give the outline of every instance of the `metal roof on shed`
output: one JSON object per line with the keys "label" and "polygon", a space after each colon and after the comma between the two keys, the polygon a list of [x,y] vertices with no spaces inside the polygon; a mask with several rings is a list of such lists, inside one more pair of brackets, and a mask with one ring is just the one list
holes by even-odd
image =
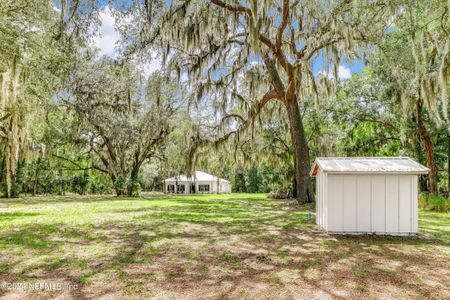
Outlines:
{"label": "metal roof on shed", "polygon": [[318,157],[315,161],[312,169],[310,173],[311,176],[315,177],[319,169],[327,173],[359,174],[428,174],[429,169],[408,157],[331,157]]}

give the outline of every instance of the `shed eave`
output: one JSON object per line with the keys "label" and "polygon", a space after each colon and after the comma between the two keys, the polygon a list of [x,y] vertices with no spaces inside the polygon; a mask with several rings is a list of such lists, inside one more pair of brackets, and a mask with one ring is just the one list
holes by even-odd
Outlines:
{"label": "shed eave", "polygon": [[340,174],[416,174],[416,175],[429,173],[429,169],[408,157],[317,157],[310,172],[310,176],[316,177],[319,172]]}
{"label": "shed eave", "polygon": [[428,170],[420,171],[328,171],[322,170],[323,173],[337,175],[335,174],[346,175],[425,175],[429,173],[429,171]]}

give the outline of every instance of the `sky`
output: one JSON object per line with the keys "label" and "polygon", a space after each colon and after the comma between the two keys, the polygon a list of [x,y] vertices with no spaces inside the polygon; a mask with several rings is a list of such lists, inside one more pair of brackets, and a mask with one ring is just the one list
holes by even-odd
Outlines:
{"label": "sky", "polygon": [[[117,42],[120,40],[120,35],[115,28],[115,20],[112,14],[109,6],[105,6],[100,13],[101,26],[100,26],[98,35],[93,38],[93,45],[100,50],[99,51],[98,56],[106,55],[115,58],[118,54],[116,47]],[[348,79],[355,73],[360,73],[364,66],[363,60],[357,60],[355,61],[345,62],[340,65],[338,69],[338,75],[339,79],[344,80]],[[156,54],[155,54],[149,62],[141,66],[141,68],[147,78],[152,73],[160,69],[161,67],[161,61]],[[314,63],[314,68],[313,70],[314,74],[323,73],[325,68],[324,64],[321,58],[318,58]]]}
{"label": "sky", "polygon": [[101,25],[99,29],[99,33],[94,39],[94,46],[100,50],[99,54],[100,56],[105,55],[112,57],[117,57],[117,52],[115,48],[116,43],[121,39],[119,34],[115,28],[115,21],[108,6],[106,6],[100,13]]}
{"label": "sky", "polygon": [[[105,55],[109,56],[113,58],[117,57],[118,53],[116,46],[117,42],[120,40],[120,36],[119,32],[115,28],[115,21],[114,17],[111,12],[109,6],[105,6],[100,13],[101,25],[99,29],[99,34],[93,38],[93,42],[94,46],[99,49],[99,56]],[[161,69],[161,61],[155,53],[149,62],[145,63],[140,66],[143,72],[145,77],[147,77],[154,72]]]}

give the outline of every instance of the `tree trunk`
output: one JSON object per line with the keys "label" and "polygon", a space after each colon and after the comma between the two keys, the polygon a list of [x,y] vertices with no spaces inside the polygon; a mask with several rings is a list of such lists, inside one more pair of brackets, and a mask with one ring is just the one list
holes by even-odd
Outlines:
{"label": "tree trunk", "polygon": [[[420,163],[424,163],[425,160],[423,156],[422,149],[420,134],[416,133],[418,135],[412,140],[416,158]],[[418,176],[418,182],[420,190],[420,191],[427,192],[429,191],[428,186],[428,175],[423,174]],[[415,124],[417,122],[415,116],[413,120]]]}
{"label": "tree trunk", "polygon": [[137,165],[133,166],[130,176],[130,178],[127,189],[127,194],[129,197],[136,196],[137,196],[136,191],[136,187],[133,183],[137,182],[140,168],[140,165]]}
{"label": "tree trunk", "polygon": [[296,176],[294,176],[293,180],[292,197],[296,198],[297,196],[297,183]]}
{"label": "tree trunk", "polygon": [[114,174],[116,173],[110,172],[108,174],[111,179],[111,181],[113,184],[114,190],[117,197],[126,195],[124,187],[118,184],[120,183],[117,182],[119,177]]}
{"label": "tree trunk", "polygon": [[36,196],[37,192],[38,182],[39,170],[40,172],[41,157],[38,157],[36,164],[36,168],[34,173],[33,188],[32,192],[32,196]]}
{"label": "tree trunk", "polygon": [[6,197],[9,198],[11,197],[11,175],[10,177],[11,171],[11,157],[10,151],[11,153],[10,145],[8,145],[6,146],[5,157],[5,162],[6,160],[5,169],[5,173],[6,193]]}
{"label": "tree trunk", "polygon": [[3,156],[0,156],[1,159],[0,164],[0,187],[1,185],[2,184],[3,184],[5,176],[6,171],[5,170],[5,166],[6,158],[3,154]]}
{"label": "tree trunk", "polygon": [[294,155],[296,175],[296,179],[297,201],[301,204],[314,202],[314,195],[309,174],[310,170],[309,151],[304,130],[303,123],[296,97],[291,98],[293,99],[288,99],[287,104],[288,117],[289,121],[292,141],[294,148]]}
{"label": "tree trunk", "polygon": [[447,197],[450,198],[450,131],[448,134],[447,155]]}
{"label": "tree trunk", "polygon": [[422,106],[423,104],[421,99],[416,100],[416,110],[417,116],[416,116],[419,135],[424,145],[425,149],[427,162],[427,166],[430,170],[429,175],[429,188],[430,194],[437,194],[437,169],[434,154],[433,146],[429,135],[425,126],[423,122],[422,113]]}
{"label": "tree trunk", "polygon": [[13,145],[9,144],[7,147],[6,154],[6,194],[7,198],[11,198],[16,196],[16,191],[15,187],[16,183],[16,165],[14,151]]}
{"label": "tree trunk", "polygon": [[118,197],[122,196],[126,196],[128,194],[124,191],[126,190],[120,189],[115,189],[116,195]]}

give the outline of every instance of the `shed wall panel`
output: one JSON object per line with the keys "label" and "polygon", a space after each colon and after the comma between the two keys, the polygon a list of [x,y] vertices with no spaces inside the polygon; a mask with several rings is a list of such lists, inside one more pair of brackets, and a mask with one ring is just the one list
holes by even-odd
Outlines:
{"label": "shed wall panel", "polygon": [[323,183],[324,176],[323,172],[320,172],[320,181],[318,186],[320,195],[320,200],[318,204],[318,206],[320,210],[320,216],[319,220],[320,226],[324,228],[325,227],[324,216],[324,181]]}
{"label": "shed wall panel", "polygon": [[371,175],[361,175],[357,177],[357,227],[357,231],[370,232],[371,230]]}
{"label": "shed wall panel", "polygon": [[385,232],[385,200],[386,202],[385,196],[386,192],[385,187],[385,176],[381,175],[373,175],[371,181],[372,185],[371,216],[372,224],[371,232]]}
{"label": "shed wall panel", "polygon": [[357,219],[356,215],[357,213],[357,185],[356,176],[352,175],[343,175],[343,231],[356,231],[356,227]]}
{"label": "shed wall panel", "polygon": [[321,198],[322,200],[321,191],[321,172],[318,172],[317,176],[316,177],[316,224],[322,226],[321,219],[321,214],[320,210],[321,206]]}
{"label": "shed wall panel", "polygon": [[327,175],[327,200],[326,204],[327,206],[327,210],[326,229],[330,231],[343,231],[343,224],[342,220],[343,216],[343,177],[338,175]]}
{"label": "shed wall panel", "polygon": [[399,232],[399,199],[398,201],[399,195],[399,176],[391,175],[386,175],[386,212],[385,210],[386,217],[386,232]]}
{"label": "shed wall panel", "polygon": [[412,221],[412,228],[411,232],[416,233],[418,232],[418,183],[418,177],[417,175],[413,175],[412,177],[411,175],[412,186],[411,190],[412,196],[412,204],[413,208]]}
{"label": "shed wall panel", "polygon": [[316,224],[321,225],[319,226],[323,227],[322,222],[322,177],[322,172],[319,172],[317,175],[316,180],[317,178],[316,185],[317,200],[316,209]]}
{"label": "shed wall panel", "polygon": [[399,181],[399,189],[400,187],[399,196],[399,208],[400,212],[399,217],[399,232],[412,232],[412,193],[411,188],[412,184],[411,182],[412,176],[400,176]]}
{"label": "shed wall panel", "polygon": [[321,200],[322,208],[322,224],[324,228],[327,228],[327,215],[328,211],[327,202],[328,197],[327,190],[327,175],[324,173],[322,173],[322,202]]}
{"label": "shed wall panel", "polygon": [[322,172],[322,223],[323,228],[328,228],[327,222],[328,210],[328,206],[327,202],[329,198],[327,188],[328,190],[328,175],[324,172]]}

